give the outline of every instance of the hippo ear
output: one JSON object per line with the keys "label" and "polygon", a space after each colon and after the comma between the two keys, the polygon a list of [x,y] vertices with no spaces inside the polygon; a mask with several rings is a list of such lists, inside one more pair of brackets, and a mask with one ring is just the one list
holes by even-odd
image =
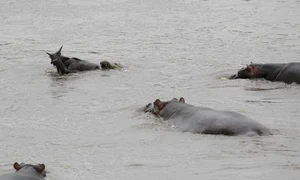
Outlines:
{"label": "hippo ear", "polygon": [[182,97],[181,96],[179,101],[185,103],[185,99]]}
{"label": "hippo ear", "polygon": [[41,173],[42,172],[45,170],[45,165],[43,164],[39,164],[39,168],[36,170]]}
{"label": "hippo ear", "polygon": [[252,75],[254,72],[255,66],[251,64],[247,66],[247,68]]}
{"label": "hippo ear", "polygon": [[178,99],[176,98],[171,99],[174,100],[178,101]]}
{"label": "hippo ear", "polygon": [[19,165],[16,161],[13,166],[17,171],[21,169],[20,163]]}
{"label": "hippo ear", "polygon": [[156,99],[154,103],[154,107],[155,106],[159,109],[157,110],[162,110],[164,106],[162,102],[158,99]]}

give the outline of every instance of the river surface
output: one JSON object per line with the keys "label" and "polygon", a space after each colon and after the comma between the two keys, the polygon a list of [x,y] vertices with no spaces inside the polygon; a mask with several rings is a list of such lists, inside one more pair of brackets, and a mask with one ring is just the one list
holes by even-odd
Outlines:
{"label": "river surface", "polygon": [[[251,62],[260,63],[300,62],[300,0],[295,0],[146,0],[0,0],[0,148],[0,175],[12,171],[13,162],[44,163],[48,171],[47,180],[155,180],[159,179],[174,180],[224,179],[233,180],[295,180],[300,178],[300,86],[262,80],[229,80],[225,78]],[[209,107],[221,110],[233,110],[256,120],[270,128],[274,135],[262,137],[232,137],[184,133],[147,114],[138,113],[139,108],[156,99],[166,100],[182,97],[190,104]],[[46,52],[55,53],[63,45],[62,55],[76,57],[98,63],[102,60],[121,63],[125,68],[120,71],[93,71],[62,76],[58,76]]]}

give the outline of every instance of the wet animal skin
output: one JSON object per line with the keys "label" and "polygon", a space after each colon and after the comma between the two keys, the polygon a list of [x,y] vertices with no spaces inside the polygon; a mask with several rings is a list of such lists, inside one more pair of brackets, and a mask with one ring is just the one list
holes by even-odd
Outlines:
{"label": "wet animal skin", "polygon": [[261,124],[245,116],[235,112],[229,111],[223,111],[211,109],[211,108],[195,106],[185,103],[185,100],[182,96],[179,100],[175,98],[171,100],[162,102],[164,101],[157,99],[152,103],[152,107],[149,103],[144,109],[143,107],[144,112],[149,112],[164,119],[165,120],[172,121],[174,125],[184,132],[188,132],[204,134],[223,135],[231,136],[238,135],[271,135],[271,132],[265,127]]}

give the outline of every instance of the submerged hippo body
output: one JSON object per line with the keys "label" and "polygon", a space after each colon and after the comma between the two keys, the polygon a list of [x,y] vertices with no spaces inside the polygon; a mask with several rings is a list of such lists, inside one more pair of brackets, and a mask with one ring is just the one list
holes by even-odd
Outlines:
{"label": "submerged hippo body", "polygon": [[[100,64],[101,66],[101,68],[106,70],[109,69],[117,69],[117,65],[119,64],[113,63],[115,64],[111,64],[107,61],[101,61],[99,65],[94,63],[89,62],[85,60],[82,60],[78,58],[74,57],[71,58],[67,57],[61,55],[61,51],[63,46],[61,46],[61,48],[55,53],[49,54],[51,53],[47,53],[49,56],[51,60],[51,64],[52,64],[57,68],[57,72],[61,74],[75,73],[75,72],[92,70],[96,70],[100,69]],[[122,68],[120,64],[118,67],[120,69]]]}
{"label": "submerged hippo body", "polygon": [[14,163],[14,167],[16,171],[16,172],[5,174],[1,176],[0,175],[0,180],[43,180],[46,175],[45,169],[45,165],[43,164],[34,165],[21,163],[22,164]]}
{"label": "submerged hippo body", "polygon": [[145,111],[150,112],[161,117],[165,120],[171,121],[176,127],[185,132],[197,133],[206,134],[214,134],[227,135],[231,136],[236,135],[267,135],[271,134],[269,130],[259,123],[243,115],[234,112],[228,111],[222,111],[216,110],[209,108],[203,107],[199,107],[188,104],[187,105],[182,97],[179,101],[175,98],[171,101],[161,102],[158,98],[153,104],[153,109],[150,111],[149,104],[146,106]]}
{"label": "submerged hippo body", "polygon": [[232,78],[229,79],[248,79],[259,78],[263,78],[270,81],[279,81],[284,82],[288,84],[295,83],[300,83],[300,63],[290,63],[270,64],[252,64],[252,63],[246,67],[239,70],[237,74],[230,77]]}

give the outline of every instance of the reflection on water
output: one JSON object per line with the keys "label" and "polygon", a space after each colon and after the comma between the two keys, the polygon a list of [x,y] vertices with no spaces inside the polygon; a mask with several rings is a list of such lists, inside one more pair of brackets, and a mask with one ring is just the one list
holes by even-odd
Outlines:
{"label": "reflection on water", "polygon": [[251,88],[245,88],[246,91],[263,91],[274,90],[286,88],[287,87],[281,87],[267,88],[253,87]]}
{"label": "reflection on water", "polygon": [[263,101],[256,100],[258,101],[252,100],[245,100],[245,102],[250,103],[280,103],[278,102],[272,101],[262,100]]}
{"label": "reflection on water", "polygon": [[62,97],[66,94],[71,91],[73,91],[77,88],[73,87],[67,85],[75,81],[80,78],[80,76],[79,74],[75,74],[59,75],[58,73],[54,72],[47,72],[46,74],[51,80],[50,86],[49,87],[51,90],[51,94],[52,98],[60,98]]}

